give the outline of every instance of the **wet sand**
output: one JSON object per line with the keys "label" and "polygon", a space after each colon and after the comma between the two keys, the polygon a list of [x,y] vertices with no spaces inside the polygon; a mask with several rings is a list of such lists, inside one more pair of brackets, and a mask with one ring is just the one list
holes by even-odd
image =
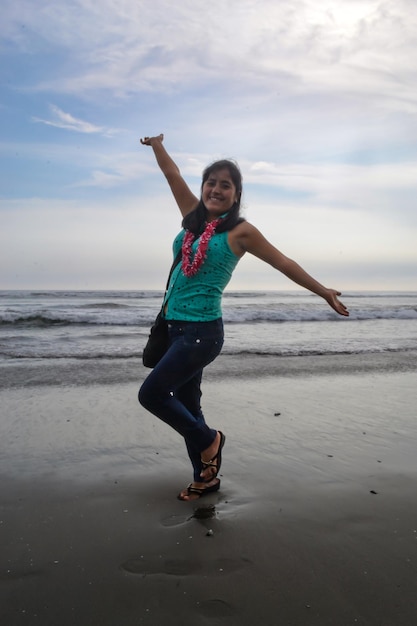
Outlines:
{"label": "wet sand", "polygon": [[0,621],[6,626],[35,625],[166,626],[226,625],[307,626],[414,626],[417,621],[417,440],[415,371],[397,372],[323,373],[314,359],[305,361],[309,374],[285,377],[261,375],[261,359],[255,375],[208,375],[202,400],[208,422],[226,433],[221,491],[191,504],[178,501],[175,494],[191,480],[181,440],[165,426],[136,404],[137,383],[19,387],[1,390],[1,516]]}

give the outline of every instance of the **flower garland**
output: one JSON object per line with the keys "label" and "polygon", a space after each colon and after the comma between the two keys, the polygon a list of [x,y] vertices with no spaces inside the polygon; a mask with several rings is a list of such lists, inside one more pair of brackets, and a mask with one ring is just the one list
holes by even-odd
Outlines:
{"label": "flower garland", "polygon": [[186,277],[192,277],[197,273],[204,262],[207,255],[207,250],[209,242],[215,232],[216,228],[221,220],[221,218],[220,218],[208,223],[200,238],[196,252],[191,263],[192,249],[192,245],[196,238],[196,235],[187,230],[184,237],[182,247],[182,271]]}

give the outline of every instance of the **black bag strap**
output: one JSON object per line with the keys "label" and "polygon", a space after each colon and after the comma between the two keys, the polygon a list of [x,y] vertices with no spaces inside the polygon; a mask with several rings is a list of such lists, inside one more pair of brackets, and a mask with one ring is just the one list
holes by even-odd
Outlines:
{"label": "black bag strap", "polygon": [[165,294],[168,289],[170,280],[173,272],[175,268],[181,260],[182,256],[182,249],[180,248],[174,260],[169,273],[165,290]]}

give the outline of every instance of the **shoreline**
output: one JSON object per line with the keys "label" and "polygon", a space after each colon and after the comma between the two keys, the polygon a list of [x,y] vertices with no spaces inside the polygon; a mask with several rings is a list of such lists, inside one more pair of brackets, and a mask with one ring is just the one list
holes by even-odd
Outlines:
{"label": "shoreline", "polygon": [[[308,355],[296,356],[282,356],[255,354],[236,355],[222,354],[204,370],[204,380],[215,380],[225,376],[243,378],[271,376],[286,377],[297,377],[340,374],[353,375],[376,372],[406,372],[417,371],[417,352],[414,350],[402,351],[343,354]],[[142,366],[141,358],[125,359],[15,359],[5,360],[0,363],[0,390],[18,387],[68,385],[113,384],[122,384],[126,382],[142,381],[150,371]]]}

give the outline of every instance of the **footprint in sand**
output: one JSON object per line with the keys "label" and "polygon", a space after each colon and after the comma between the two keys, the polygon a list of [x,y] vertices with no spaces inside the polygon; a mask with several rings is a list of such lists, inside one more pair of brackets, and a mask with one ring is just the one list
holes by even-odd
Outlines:
{"label": "footprint in sand", "polygon": [[237,614],[238,612],[234,607],[225,601],[217,598],[213,598],[199,603],[198,612],[205,617],[213,619],[218,618],[227,617],[231,617]]}
{"label": "footprint in sand", "polygon": [[183,576],[200,574],[205,576],[210,575],[216,575],[223,576],[241,569],[250,563],[249,559],[242,558],[240,559],[218,559],[211,561],[188,560],[174,559],[164,560],[160,557],[153,556],[149,558],[143,557],[130,559],[121,565],[121,569],[131,574],[146,576],[156,575]]}
{"label": "footprint in sand", "polygon": [[188,521],[189,517],[190,516],[178,515],[171,515],[162,519],[160,522],[162,526],[167,527],[176,526],[184,524]]}
{"label": "footprint in sand", "polygon": [[199,561],[177,560],[173,559],[169,560],[162,560],[161,558],[155,557],[148,559],[144,557],[142,558],[131,559],[122,564],[121,568],[128,573],[145,576],[161,574],[177,576],[181,576],[194,575],[201,570],[201,565]]}
{"label": "footprint in sand", "polygon": [[186,523],[193,519],[204,520],[213,518],[217,516],[215,505],[210,504],[208,505],[195,508],[193,514],[183,515],[176,515],[174,514],[164,518],[160,522],[160,524],[165,527],[178,526]]}

